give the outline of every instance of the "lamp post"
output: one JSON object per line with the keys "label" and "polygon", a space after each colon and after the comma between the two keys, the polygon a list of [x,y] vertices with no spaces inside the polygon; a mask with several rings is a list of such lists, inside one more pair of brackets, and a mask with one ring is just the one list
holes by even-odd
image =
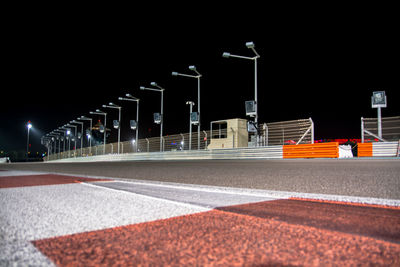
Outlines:
{"label": "lamp post", "polygon": [[160,130],[160,152],[164,151],[163,150],[163,137],[162,139],[163,133],[163,123],[164,119],[163,114],[163,94],[165,89],[160,86],[156,83],[155,82],[151,82],[151,86],[157,87],[159,89],[153,88],[149,88],[141,86],[140,87],[141,90],[147,90],[159,92],[161,93],[161,110]]}
{"label": "lamp post", "polygon": [[90,112],[90,114],[94,114],[101,115],[105,116],[104,123],[104,138],[103,151],[103,155],[105,154],[106,144],[106,121],[107,113],[104,112],[98,109],[96,109],[96,112]]}
{"label": "lamp post", "polygon": [[[78,126],[70,124],[68,124],[67,123],[67,127],[73,127],[75,128],[74,141],[74,157],[76,157],[76,146],[77,130]],[[73,121],[69,122],[71,123]]]}
{"label": "lamp post", "polygon": [[191,119],[192,109],[195,104],[193,101],[187,101],[186,104],[189,105],[190,105],[190,109],[189,122],[189,127],[190,125],[189,130],[190,128],[189,135],[189,150],[191,150],[192,136],[192,121]]}
{"label": "lamp post", "polygon": [[136,146],[135,151],[138,152],[138,141],[139,123],[139,103],[140,99],[137,98],[132,96],[131,94],[126,94],[126,97],[119,97],[118,99],[122,101],[135,101],[137,104],[136,121],[136,127],[135,132],[136,130],[136,137],[135,142]]}
{"label": "lamp post", "polygon": [[27,153],[26,151],[27,160],[28,162],[29,154],[29,140],[30,130],[32,127],[31,121],[28,121],[27,126],[26,124],[27,130]]}
{"label": "lamp post", "polygon": [[91,145],[92,135],[91,137],[92,133],[92,119],[84,116],[80,116],[82,117],[78,118],[78,120],[83,120],[90,121],[90,135],[88,136],[89,142],[89,153],[91,156]]}
{"label": "lamp post", "polygon": [[[246,47],[250,49],[254,52],[255,56],[253,57],[234,55],[227,52],[224,52],[222,56],[226,58],[237,58],[249,60],[253,60],[254,62],[254,85],[255,105],[255,123],[258,128],[258,103],[257,90],[258,92],[257,83],[257,79],[258,81],[257,74],[257,59],[261,57],[260,56],[255,49],[255,46],[253,42],[246,42]],[[256,146],[258,146],[258,130],[256,133]]]}
{"label": "lamp post", "polygon": [[[70,133],[70,128],[67,128],[67,125],[63,125],[65,126],[60,127],[60,129],[64,130],[66,140],[68,140],[68,157],[70,157],[70,136],[69,136],[71,132]],[[65,148],[64,146],[64,150],[65,152]]]}
{"label": "lamp post", "polygon": [[120,136],[121,120],[121,111],[122,107],[120,106],[115,105],[114,103],[110,102],[109,105],[103,105],[104,108],[109,108],[118,109],[119,111],[118,128],[118,154],[120,154]]}
{"label": "lamp post", "polygon": [[196,78],[198,82],[198,98],[197,102],[198,102],[197,110],[198,116],[198,129],[197,127],[198,133],[198,149],[200,149],[200,131],[201,127],[200,118],[201,118],[200,113],[200,91],[200,79],[202,76],[197,70],[195,66],[191,65],[190,67],[189,65],[189,70],[190,70],[194,71],[197,75],[192,75],[184,74],[176,72],[172,72],[172,76],[180,76],[192,78]]}
{"label": "lamp post", "polygon": [[[81,126],[81,137],[80,135],[81,142],[80,153],[82,158],[82,154],[83,150],[82,152],[83,142],[83,124],[84,124],[83,122],[79,122],[79,121],[78,121],[75,120],[71,121],[71,123],[80,124]],[[79,136],[78,137],[79,139]]]}

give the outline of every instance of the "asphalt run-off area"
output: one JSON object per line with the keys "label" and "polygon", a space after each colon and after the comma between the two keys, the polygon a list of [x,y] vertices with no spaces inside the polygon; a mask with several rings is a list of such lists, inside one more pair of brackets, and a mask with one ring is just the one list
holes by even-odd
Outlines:
{"label": "asphalt run-off area", "polygon": [[300,159],[296,160],[231,160],[104,162],[82,163],[16,163],[0,165],[0,266],[202,266],[400,266],[400,161],[396,159]]}

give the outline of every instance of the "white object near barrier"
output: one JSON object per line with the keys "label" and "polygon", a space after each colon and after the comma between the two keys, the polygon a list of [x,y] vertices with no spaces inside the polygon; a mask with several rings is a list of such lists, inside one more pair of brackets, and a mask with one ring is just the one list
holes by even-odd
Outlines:
{"label": "white object near barrier", "polygon": [[352,150],[351,145],[340,145],[339,148],[339,158],[353,158]]}

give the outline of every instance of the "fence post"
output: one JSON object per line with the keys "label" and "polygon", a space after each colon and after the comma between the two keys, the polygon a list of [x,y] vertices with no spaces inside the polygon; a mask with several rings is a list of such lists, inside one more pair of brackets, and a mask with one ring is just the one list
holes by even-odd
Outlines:
{"label": "fence post", "polygon": [[363,117],[361,117],[361,142],[364,143],[364,126]]}

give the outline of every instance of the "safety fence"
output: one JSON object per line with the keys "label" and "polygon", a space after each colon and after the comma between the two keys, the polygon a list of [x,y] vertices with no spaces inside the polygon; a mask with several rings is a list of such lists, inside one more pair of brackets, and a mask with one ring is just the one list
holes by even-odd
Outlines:
{"label": "safety fence", "polygon": [[[173,151],[196,150],[202,150],[206,149],[210,142],[210,138],[213,136],[226,135],[226,129],[221,131],[217,130],[213,130],[211,135],[211,131],[200,131],[200,143],[199,141],[197,132],[193,132],[191,138],[189,133],[171,135],[163,136],[161,140],[160,137],[156,137],[140,139],[136,142],[135,140],[120,142],[119,149],[120,154],[142,152],[162,152]],[[113,154],[118,154],[118,143],[110,143],[105,145],[102,144],[97,146],[85,147],[81,149],[61,151],[57,153],[57,151],[62,149],[60,145],[55,144],[49,150],[49,154],[44,160],[54,160],[70,158],[94,156]]]}
{"label": "safety fence", "polygon": [[378,136],[378,118],[365,118],[361,117],[361,135],[362,143],[367,142],[373,142],[378,140],[387,142],[388,141],[395,141],[400,140],[400,116],[396,116],[392,117],[381,117],[382,133],[382,137]]}
{"label": "safety fence", "polygon": [[156,152],[131,153],[121,154],[111,154],[95,156],[60,159],[52,162],[85,162],[108,161],[133,161],[156,160],[196,160],[219,159],[282,159],[282,146],[272,146],[270,147],[248,148],[222,149],[201,150]]}
{"label": "safety fence", "polygon": [[361,157],[399,157],[400,144],[400,140],[396,142],[381,142],[363,143],[359,143],[358,146],[358,156]]}
{"label": "safety fence", "polygon": [[94,156],[60,159],[53,161],[55,162],[83,162],[106,161],[132,161],[155,160],[189,160],[226,159],[284,159],[307,158],[339,158],[339,143],[328,143],[326,144],[307,144],[295,146],[293,145],[273,146],[252,148],[241,148],[221,149],[176,151],[160,152],[126,153],[124,154],[110,154]]}
{"label": "safety fence", "polygon": [[305,144],[314,144],[314,124],[311,118],[307,119],[304,119],[287,121],[267,123],[260,125],[260,129],[262,129],[262,136],[258,143],[262,146],[275,145]]}
{"label": "safety fence", "polygon": [[339,158],[339,142],[332,142],[330,143],[309,144],[295,145],[296,146],[290,145],[283,145],[283,158]]}

